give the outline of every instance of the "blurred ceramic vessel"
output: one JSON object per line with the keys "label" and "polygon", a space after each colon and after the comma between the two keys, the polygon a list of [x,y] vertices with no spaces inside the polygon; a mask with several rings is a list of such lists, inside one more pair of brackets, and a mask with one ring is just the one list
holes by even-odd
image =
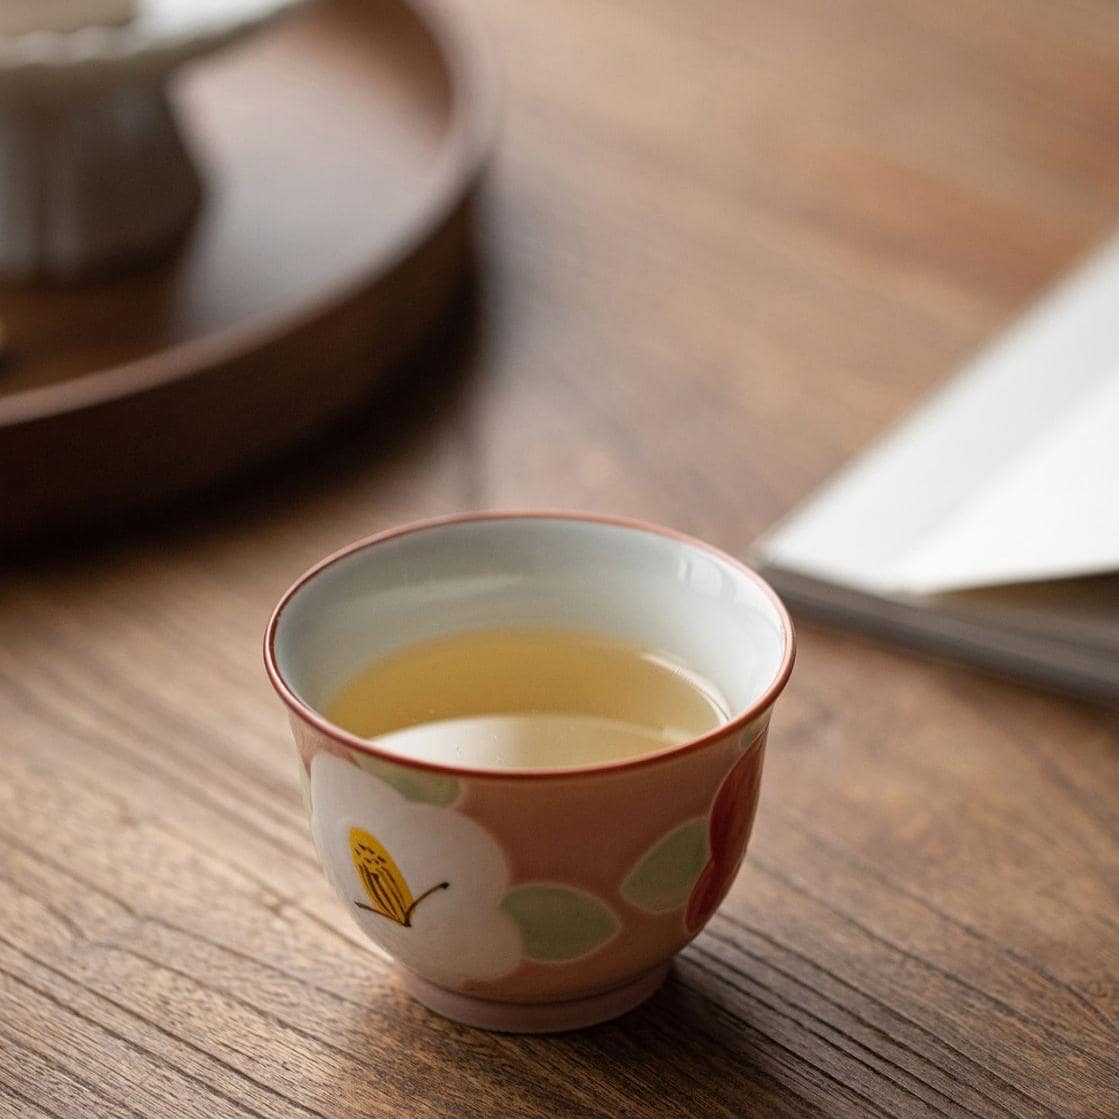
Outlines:
{"label": "blurred ceramic vessel", "polygon": [[178,66],[245,37],[303,0],[136,0],[132,15],[120,5],[51,2],[41,9],[13,11],[8,34],[0,28],[0,279],[69,281],[147,259],[169,249],[187,230],[202,198],[201,182],[165,86]]}

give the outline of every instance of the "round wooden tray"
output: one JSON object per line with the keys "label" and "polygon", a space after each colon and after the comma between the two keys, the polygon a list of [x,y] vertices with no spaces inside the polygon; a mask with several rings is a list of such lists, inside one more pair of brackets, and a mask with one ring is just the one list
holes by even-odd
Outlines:
{"label": "round wooden tray", "polygon": [[265,459],[290,442],[343,415],[437,322],[458,290],[471,253],[470,201],[494,133],[498,90],[487,41],[456,0],[326,0],[250,45],[188,73],[179,90],[181,111],[206,175],[207,203],[175,259],[143,272],[80,288],[0,288],[0,332],[8,336],[0,366],[0,538],[9,540],[76,525],[185,493]]}

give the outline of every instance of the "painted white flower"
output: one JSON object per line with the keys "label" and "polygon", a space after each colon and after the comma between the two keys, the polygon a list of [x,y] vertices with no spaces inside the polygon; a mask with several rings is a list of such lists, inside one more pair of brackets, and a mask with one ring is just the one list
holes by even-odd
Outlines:
{"label": "painted white flower", "polygon": [[483,827],[451,809],[409,800],[385,781],[328,753],[320,753],[312,760],[310,786],[312,808],[311,829],[328,877],[363,931],[397,961],[435,984],[453,988],[470,979],[493,979],[514,970],[522,956],[521,933],[500,905],[509,885],[510,872],[503,850]]}

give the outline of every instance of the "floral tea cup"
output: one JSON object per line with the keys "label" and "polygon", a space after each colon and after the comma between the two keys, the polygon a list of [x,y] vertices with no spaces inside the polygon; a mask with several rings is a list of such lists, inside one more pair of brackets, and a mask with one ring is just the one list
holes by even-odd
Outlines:
{"label": "floral tea cup", "polygon": [[[290,712],[313,837],[327,877],[353,919],[393,960],[407,989],[424,1004],[449,1018],[493,1030],[546,1032],[591,1025],[632,1009],[656,990],[676,953],[698,933],[724,898],[743,858],[757,804],[769,717],[793,667],[794,635],[786,610],[772,591],[752,570],[704,543],[660,528],[607,517],[553,513],[465,515],[408,526],[356,543],[319,563],[284,595],[268,626],[264,656],[271,681]],[[570,768],[511,770],[459,767],[393,755],[329,722],[321,711],[344,681],[375,657],[430,638],[490,626],[579,627],[604,632],[667,652],[717,687],[732,709],[726,723],[700,738],[629,759]]]}

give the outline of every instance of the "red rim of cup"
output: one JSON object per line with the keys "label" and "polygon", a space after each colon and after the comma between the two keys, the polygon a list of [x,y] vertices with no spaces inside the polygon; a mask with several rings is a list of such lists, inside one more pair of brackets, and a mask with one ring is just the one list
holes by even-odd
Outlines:
{"label": "red rim of cup", "polygon": [[[338,744],[389,763],[462,778],[513,780],[571,778],[619,773],[674,760],[741,730],[774,704],[789,679],[795,657],[796,635],[785,605],[765,580],[742,562],[697,538],[657,525],[617,516],[561,511],[502,511],[451,515],[414,522],[360,539],[324,558],[301,575],[282,596],[271,617],[264,637],[264,658],[267,675],[280,698],[293,713]],[[663,537],[705,552],[741,573],[757,586],[773,606],[782,628],[784,651],[778,671],[761,696],[746,709],[708,733],[676,745],[628,759],[583,766],[524,770],[456,766],[415,759],[380,749],[376,744],[339,728],[302,700],[285,681],[276,660],[275,645],[278,627],[284,610],[304,587],[339,561],[388,541],[430,529],[459,524],[519,519],[568,521],[608,525]]]}

